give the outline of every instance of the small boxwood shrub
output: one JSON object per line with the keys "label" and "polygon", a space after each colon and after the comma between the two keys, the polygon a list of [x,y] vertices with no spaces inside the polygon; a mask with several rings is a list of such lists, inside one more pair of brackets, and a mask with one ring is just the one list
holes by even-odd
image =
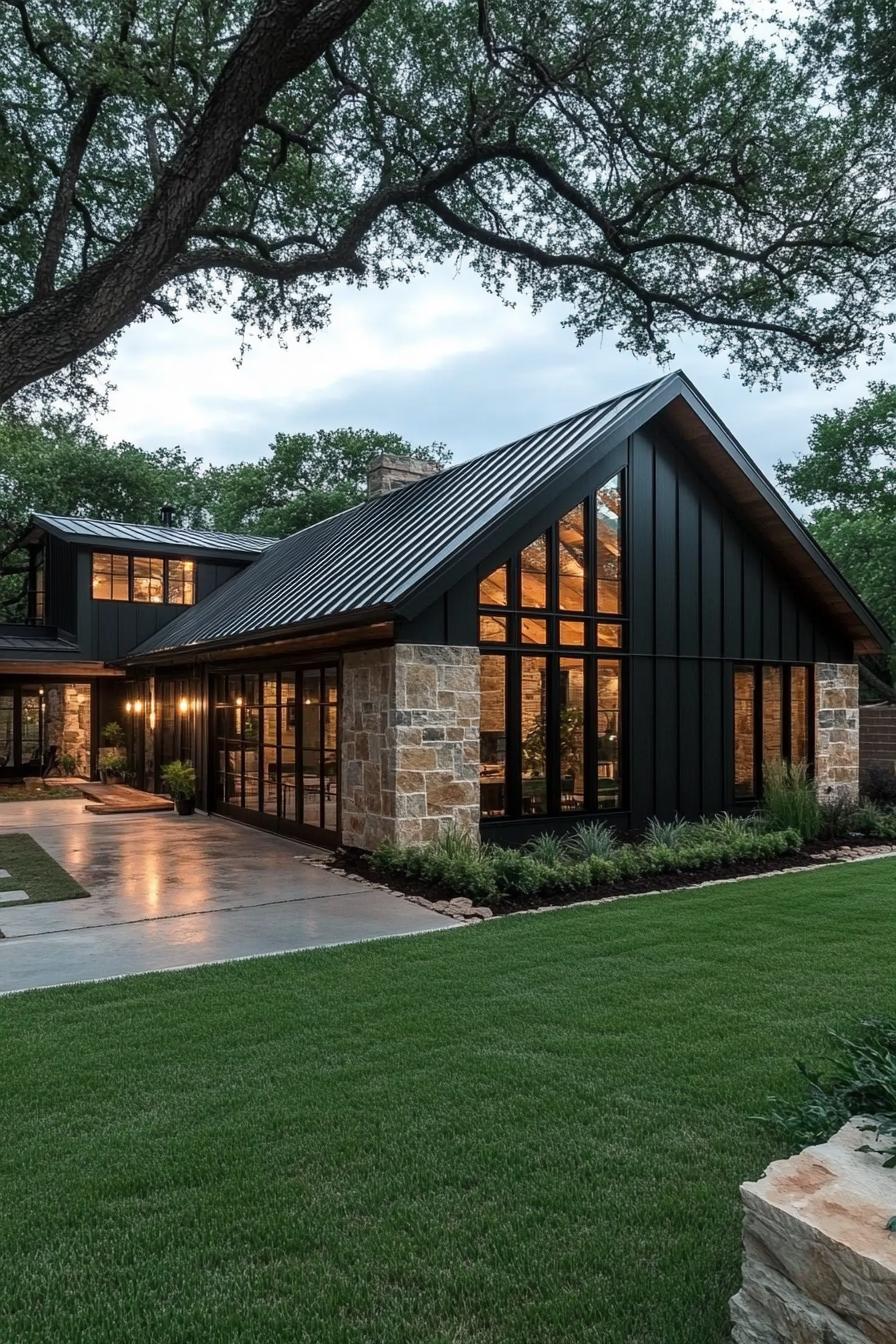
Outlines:
{"label": "small boxwood shrub", "polygon": [[698,827],[676,846],[646,843],[619,845],[606,857],[594,854],[584,857],[564,847],[533,846],[528,849],[508,849],[492,845],[477,846],[473,840],[461,844],[449,837],[420,847],[380,846],[372,861],[379,872],[449,890],[451,894],[468,896],[479,903],[500,905],[502,899],[523,899],[572,897],[614,884],[637,881],[667,873],[690,873],[717,866],[772,859],[800,849],[801,837],[795,830],[765,831],[746,827],[725,835],[701,834]]}

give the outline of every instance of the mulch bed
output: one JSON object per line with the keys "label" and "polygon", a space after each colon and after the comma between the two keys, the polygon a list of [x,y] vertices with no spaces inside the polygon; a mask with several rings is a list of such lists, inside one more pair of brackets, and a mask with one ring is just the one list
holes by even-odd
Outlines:
{"label": "mulch bed", "polygon": [[[816,842],[811,849],[766,860],[714,865],[694,872],[671,872],[554,895],[542,893],[532,897],[513,896],[487,902],[495,915],[507,914],[546,907],[561,907],[585,901],[601,901],[621,896],[692,887],[708,883],[839,862],[863,849],[888,849],[886,842],[868,837],[856,837],[847,842]],[[424,882],[380,871],[365,854],[340,850],[333,867],[375,883],[380,883],[411,898],[421,898],[430,903],[455,899],[459,893],[439,883]]]}

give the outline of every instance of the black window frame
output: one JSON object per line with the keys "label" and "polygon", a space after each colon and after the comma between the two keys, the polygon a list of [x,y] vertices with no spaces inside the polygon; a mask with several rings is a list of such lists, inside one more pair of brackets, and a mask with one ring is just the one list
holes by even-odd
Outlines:
{"label": "black window frame", "polygon": [[[815,684],[813,664],[802,662],[783,663],[770,660],[751,661],[741,659],[734,663],[731,670],[732,742],[731,752],[732,774],[730,785],[734,802],[739,805],[754,804],[762,798],[763,747],[763,705],[764,669],[768,667],[781,669],[782,719],[782,761],[792,763],[792,673],[795,668],[806,670],[806,765],[810,775],[814,774],[815,756]],[[737,794],[734,767],[736,740],[734,687],[735,675],[738,669],[750,670],[753,679],[753,786],[750,794]]]}
{"label": "black window frame", "polygon": [[[128,553],[114,551],[92,550],[91,557],[90,592],[92,600],[104,602],[118,601],[141,606],[174,606],[186,608],[196,604],[197,598],[198,563],[195,558],[188,556],[161,556],[156,554]],[[97,558],[111,559],[124,556],[128,563],[128,599],[109,597],[97,596],[94,590],[94,582]],[[163,567],[162,588],[162,601],[157,603],[139,600],[134,597],[134,558],[161,562]],[[169,569],[172,561],[182,564],[192,564],[192,600],[175,602],[170,599]],[[110,563],[110,589],[112,567]]]}
{"label": "black window frame", "polygon": [[[629,614],[627,550],[627,470],[622,466],[610,479],[559,514],[555,522],[535,535],[547,537],[547,605],[543,608],[522,606],[522,547],[504,561],[483,568],[477,576],[477,621],[482,617],[504,617],[506,634],[505,640],[477,640],[482,656],[503,656],[505,663],[505,728],[504,811],[482,814],[487,822],[558,819],[625,812],[628,805],[627,735]],[[544,657],[546,672],[546,804],[544,812],[524,811],[522,709],[522,658]],[[584,675],[583,802],[580,809],[563,808],[561,745],[561,660],[582,659]],[[617,480],[620,498],[619,537],[620,549],[619,612],[600,611],[597,604],[597,493]],[[612,661],[618,676],[616,787],[612,806],[601,806],[598,770],[600,763],[598,735],[598,664]],[[584,506],[586,566],[582,612],[560,608],[560,523],[578,505]],[[506,568],[506,603],[480,602],[481,584],[493,571]],[[523,643],[522,621],[545,620],[545,643]],[[561,623],[581,623],[584,627],[584,644],[560,643]],[[620,638],[615,646],[598,643],[600,630],[614,626]]]}

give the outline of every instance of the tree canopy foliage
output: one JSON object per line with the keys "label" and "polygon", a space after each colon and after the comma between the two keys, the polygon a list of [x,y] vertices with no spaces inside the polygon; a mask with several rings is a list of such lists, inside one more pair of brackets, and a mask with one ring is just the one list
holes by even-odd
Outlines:
{"label": "tree canopy foliage", "polygon": [[664,356],[681,331],[698,330],[705,350],[729,355],[748,379],[767,381],[792,368],[831,378],[857,352],[879,354],[893,290],[894,210],[890,144],[866,105],[826,96],[826,64],[751,32],[748,6],[738,27],[714,0],[249,0],[0,0],[0,401],[68,369],[79,388],[118,330],[156,308],[173,315],[187,306],[227,304],[244,331],[314,333],[327,318],[329,289],[337,280],[384,285],[439,261],[464,257],[493,289],[512,282],[538,304],[560,300],[579,338],[613,328],[623,348]]}
{"label": "tree canopy foliage", "polygon": [[807,449],[794,463],[778,463],[775,470],[779,481],[795,501],[809,509],[810,530],[891,634],[896,635],[896,385],[880,381],[869,384],[868,393],[849,408],[814,417]]}
{"label": "tree canopy foliage", "polygon": [[449,454],[442,443],[413,447],[399,435],[347,428],[310,433],[276,434],[268,454],[253,462],[245,462],[206,471],[207,495],[206,509],[212,526],[221,530],[282,537],[360,502],[365,495],[367,465],[372,457],[384,453],[422,458],[445,465]]}
{"label": "tree canopy foliage", "polygon": [[179,447],[144,450],[128,442],[109,443],[94,430],[70,418],[37,423],[7,413],[0,416],[0,620],[21,619],[28,557],[20,544],[32,512],[94,517],[134,523],[158,523],[160,506],[171,504],[176,524],[281,537],[359,502],[364,496],[368,460],[381,453],[421,457],[444,464],[448,454],[441,443],[415,447],[395,433],[348,429],[276,435],[269,452],[256,461],[220,466],[187,457]]}

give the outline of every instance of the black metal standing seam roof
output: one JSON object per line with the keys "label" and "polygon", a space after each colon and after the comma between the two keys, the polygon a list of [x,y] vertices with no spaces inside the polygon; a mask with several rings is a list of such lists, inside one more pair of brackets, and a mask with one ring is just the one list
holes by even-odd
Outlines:
{"label": "black metal standing seam roof", "polygon": [[515,441],[317,523],[277,543],[244,571],[133,650],[134,657],[259,635],[308,622],[392,610],[453,555],[548,480],[609,435],[618,423],[667,380],[657,379]]}
{"label": "black metal standing seam roof", "polygon": [[76,643],[63,637],[40,633],[40,627],[30,628],[12,633],[0,634],[0,660],[13,658],[18,655],[39,655],[44,657],[55,655],[71,658],[75,656],[83,659],[84,655]]}
{"label": "black metal standing seam roof", "polygon": [[197,529],[127,523],[112,521],[34,513],[31,518],[34,523],[59,536],[74,541],[88,541],[104,540],[119,544],[137,544],[157,547],[194,549],[232,553],[260,554],[275,544],[277,539]]}

